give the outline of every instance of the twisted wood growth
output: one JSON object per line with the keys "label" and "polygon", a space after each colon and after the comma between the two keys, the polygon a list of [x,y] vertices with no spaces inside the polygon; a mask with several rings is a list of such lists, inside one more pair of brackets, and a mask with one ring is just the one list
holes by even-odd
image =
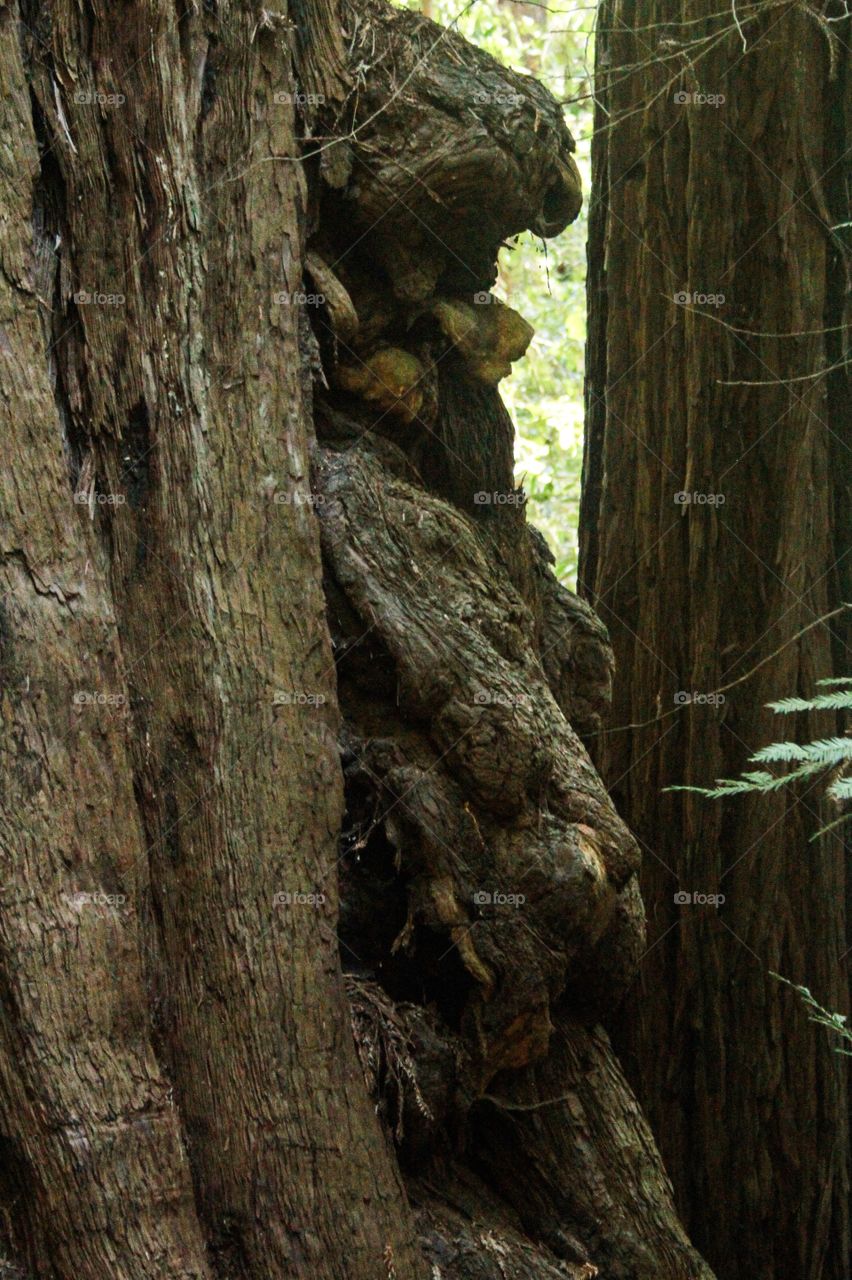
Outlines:
{"label": "twisted wood growth", "polygon": [[581,199],[579,175],[572,157],[574,145],[557,103],[543,86],[530,77],[511,73],[460,37],[412,13],[395,11],[382,0],[344,0],[340,13],[347,40],[353,91],[325,123],[329,136],[346,135],[326,156],[326,168],[348,172],[339,203],[327,202],[323,230],[338,217],[337,230],[350,245],[363,237],[364,251],[390,275],[394,298],[415,304],[447,285],[467,294],[486,288],[495,278],[496,251],[504,237],[532,227],[539,235],[556,235],[578,214]]}
{"label": "twisted wood growth", "polygon": [[612,657],[605,629],[590,608],[557,583],[544,539],[529,524],[513,480],[512,427],[496,385],[530,340],[523,320],[490,298],[497,252],[505,237],[527,226],[549,235],[577,213],[580,190],[560,110],[541,86],[511,74],[424,19],[371,3],[345,9],[354,66],[370,65],[354,97],[325,127],[349,126],[345,166],[325,161],[333,179],[316,178],[310,273],[326,300],[312,312],[313,345],[326,387],[316,395],[313,485],[320,522],[329,616],[338,674],[347,808],[341,849],[340,936],[356,1009],[388,1007],[387,1039],[355,1017],[370,1081],[396,1139],[427,1258],[443,1280],[502,1277],[710,1278],[674,1216],[668,1183],[644,1120],[597,1022],[618,1004],[645,946],[636,843],[616,813],[577,734],[599,728],[611,697]]}
{"label": "twisted wood growth", "polygon": [[[503,1065],[523,1066],[547,1050],[551,1006],[570,983],[571,974],[612,922],[617,900],[639,867],[637,847],[614,811],[580,742],[554,700],[537,657],[532,616],[507,579],[491,567],[486,549],[462,514],[398,475],[363,443],[341,453],[324,451],[317,469],[324,551],[335,583],[358,622],[351,633],[334,629],[346,722],[362,743],[348,774],[355,785],[376,791],[387,836],[409,883],[407,917],[399,945],[415,952],[421,925],[436,936],[439,953],[456,947],[471,989],[460,1017],[477,1058],[477,1084],[483,1088]],[[357,650],[365,624],[371,628],[369,641],[385,650],[365,666]],[[441,967],[424,956],[422,980],[440,984]],[[612,993],[600,992],[602,1013]],[[483,894],[495,902],[476,908]],[[634,922],[641,942],[641,916]]]}
{"label": "twisted wood growth", "polygon": [[71,0],[17,0],[0,7],[3,149],[0,167],[0,409],[10,462],[0,482],[0,1231],[9,1252],[35,1280],[579,1280],[599,1273],[654,1280],[706,1278],[676,1223],[666,1177],[597,1022],[616,1005],[644,947],[636,844],[616,814],[576,734],[597,728],[608,704],[612,659],[601,623],[557,583],[512,481],[512,427],[496,385],[530,340],[529,325],[488,293],[500,242],[525,226],[550,235],[576,213],[580,190],[559,108],[545,92],[420,18],[371,1],[294,0],[292,11],[233,3],[80,5]]}

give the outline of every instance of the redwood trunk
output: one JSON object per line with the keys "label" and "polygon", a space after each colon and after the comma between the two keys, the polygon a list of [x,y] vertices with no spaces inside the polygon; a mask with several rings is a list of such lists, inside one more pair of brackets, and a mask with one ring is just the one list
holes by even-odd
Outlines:
{"label": "redwood trunk", "polygon": [[[600,94],[591,216],[588,425],[580,575],[583,591],[611,630],[617,670],[612,728],[597,739],[594,753],[618,807],[643,846],[642,889],[649,917],[648,951],[616,1027],[631,1078],[647,1108],[691,1235],[724,1280],[837,1279],[848,1275],[848,1146],[845,1061],[770,971],[805,984],[831,1009],[847,1008],[845,847],[839,834],[808,844],[823,819],[816,787],[788,795],[717,803],[662,791],[673,784],[705,785],[740,772],[750,751],[781,736],[818,737],[837,731],[830,716],[803,718],[780,725],[764,704],[788,694],[812,694],[816,679],[850,670],[844,618],[811,625],[849,596],[849,404],[846,371],[824,372],[849,349],[843,325],[848,276],[848,167],[845,109],[850,33],[795,8],[748,13],[741,36],[714,4],[614,3],[601,9],[598,51]],[[722,904],[678,904],[677,892],[725,896]],[[758,668],[719,699],[704,697]],[[658,23],[670,24],[671,41],[657,43]]]}
{"label": "redwood trunk", "polygon": [[662,1161],[599,1022],[622,998],[644,944],[635,841],[613,807],[580,739],[606,719],[612,655],[594,612],[559,585],[512,482],[512,426],[496,387],[531,336],[524,320],[487,297],[500,242],[526,227],[551,236],[578,213],[580,195],[570,136],[550,94],[425,20],[375,1],[296,0],[292,11],[139,2],[104,12],[60,1],[3,12],[4,220],[0,229],[0,374],[12,464],[5,475],[2,621],[3,911],[0,920],[0,1134],[7,1173],[0,1188],[5,1244],[36,1280],[436,1280],[712,1280],[676,1218]]}
{"label": "redwood trunk", "polygon": [[[340,1275],[341,1260],[366,1277],[386,1255],[406,1274],[421,1275],[397,1169],[360,1078],[337,960],[335,869],[341,802],[333,664],[324,617],[316,524],[306,503],[310,404],[304,393],[295,309],[280,305],[280,294],[301,284],[305,186],[295,156],[295,107],[281,96],[293,79],[282,22],[236,6],[226,18],[140,3],[96,15],[62,3],[32,9],[20,44],[8,13],[4,59],[15,153],[3,251],[13,394],[10,506],[6,648],[17,655],[6,690],[8,771],[9,876],[17,906],[5,916],[6,1054],[5,1121],[28,1195],[15,1219],[15,1243],[41,1274],[81,1277],[207,1275],[207,1258],[230,1276]],[[117,897],[118,904],[70,906],[76,890]]]}

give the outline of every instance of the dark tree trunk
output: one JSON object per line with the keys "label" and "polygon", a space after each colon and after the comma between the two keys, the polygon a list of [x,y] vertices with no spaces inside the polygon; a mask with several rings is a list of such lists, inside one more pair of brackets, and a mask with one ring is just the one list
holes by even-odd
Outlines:
{"label": "dark tree trunk", "polygon": [[2,488],[2,915],[0,919],[0,1120],[3,1232],[10,1249],[38,1280],[558,1280],[713,1280],[682,1232],[652,1137],[599,1025],[630,983],[645,936],[636,843],[610,802],[579,737],[603,723],[610,695],[611,651],[593,610],[560,587],[512,484],[512,426],[495,388],[530,339],[529,326],[487,295],[502,238],[527,226],[552,235],[578,213],[580,194],[570,138],[551,95],[424,20],[377,3],[295,2],[291,21],[271,9],[137,3],[104,13],[61,1],[3,10],[4,220],[0,227],[0,374],[10,462]]}
{"label": "dark tree trunk", "polygon": [[[4,9],[4,100],[14,158],[4,165],[3,289],[9,417],[4,645],[17,655],[4,683],[4,833],[4,1133],[13,1150],[14,1242],[40,1276],[132,1277],[208,1275],[208,1258],[228,1276],[339,1276],[342,1257],[355,1275],[372,1275],[386,1253],[405,1274],[420,1275],[397,1167],[362,1087],[337,960],[334,866],[341,804],[333,666],[323,610],[317,530],[306,497],[311,403],[302,394],[296,313],[278,299],[301,284],[305,186],[297,164],[271,160],[295,154],[295,109],[280,94],[293,84],[283,19],[260,20],[247,6],[184,13],[142,2],[94,16],[66,3],[30,6],[20,27]],[[281,895],[320,893],[324,906],[286,905]]]}
{"label": "dark tree trunk", "polygon": [[[715,4],[608,3],[601,9],[598,55],[600,100],[591,210],[588,428],[581,547],[581,589],[611,630],[617,671],[612,728],[596,739],[593,754],[643,849],[642,887],[649,918],[648,951],[617,1025],[617,1039],[657,1136],[691,1235],[724,1280],[839,1280],[849,1274],[846,1069],[827,1034],[808,1023],[794,996],[770,977],[771,970],[807,985],[831,1009],[847,1008],[844,847],[839,834],[807,844],[822,820],[817,787],[773,798],[718,803],[661,792],[670,784],[705,784],[740,772],[750,751],[781,736],[826,736],[837,729],[827,715],[780,725],[764,704],[787,694],[812,694],[818,677],[849,673],[848,633],[843,616],[796,635],[849,596],[849,404],[846,371],[824,372],[848,351],[848,230],[831,229],[848,219],[848,24],[830,26],[799,9],[751,10],[740,34]],[[779,653],[719,699],[681,700],[728,686],[778,649]],[[722,905],[678,904],[677,892],[725,896]]]}

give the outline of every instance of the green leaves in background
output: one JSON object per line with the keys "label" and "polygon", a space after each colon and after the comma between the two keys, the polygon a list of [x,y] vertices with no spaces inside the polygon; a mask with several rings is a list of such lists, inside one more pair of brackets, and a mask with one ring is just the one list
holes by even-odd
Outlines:
{"label": "green leaves in background", "polygon": [[[577,564],[577,542],[583,439],[583,386],[585,331],[586,207],[577,221],[560,236],[546,243],[526,232],[501,253],[499,282],[494,292],[525,317],[537,331],[527,355],[501,384],[501,392],[516,424],[516,483],[523,486],[529,498],[529,519],[543,531],[555,555],[557,573],[567,586],[574,586]],[[590,186],[591,82],[594,5],[562,8],[521,2],[482,0],[466,5],[463,0],[403,0],[403,7],[423,11],[444,26],[450,26],[518,72],[534,75],[565,105],[566,121],[577,142],[577,160],[587,194]]]}

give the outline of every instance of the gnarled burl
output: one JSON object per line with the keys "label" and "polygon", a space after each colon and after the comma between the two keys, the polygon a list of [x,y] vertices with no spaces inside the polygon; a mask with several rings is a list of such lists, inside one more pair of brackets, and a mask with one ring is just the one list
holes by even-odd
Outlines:
{"label": "gnarled burl", "polygon": [[605,629],[589,608],[557,582],[543,537],[530,526],[513,479],[513,428],[496,388],[533,336],[526,321],[491,295],[500,245],[521,229],[555,235],[577,215],[581,198],[572,140],[551,94],[427,20],[371,1],[342,7],[347,57],[339,95],[311,120],[318,143],[312,163],[310,282],[326,303],[314,309],[304,342],[321,374],[316,394],[314,480],[341,697],[347,812],[341,850],[341,940],[367,1076],[394,1132],[434,1275],[442,1277],[710,1277],[681,1230],[653,1140],[598,1024],[625,994],[644,944],[644,918],[636,880],[639,854],[577,736],[599,729],[609,702],[613,663]]}

